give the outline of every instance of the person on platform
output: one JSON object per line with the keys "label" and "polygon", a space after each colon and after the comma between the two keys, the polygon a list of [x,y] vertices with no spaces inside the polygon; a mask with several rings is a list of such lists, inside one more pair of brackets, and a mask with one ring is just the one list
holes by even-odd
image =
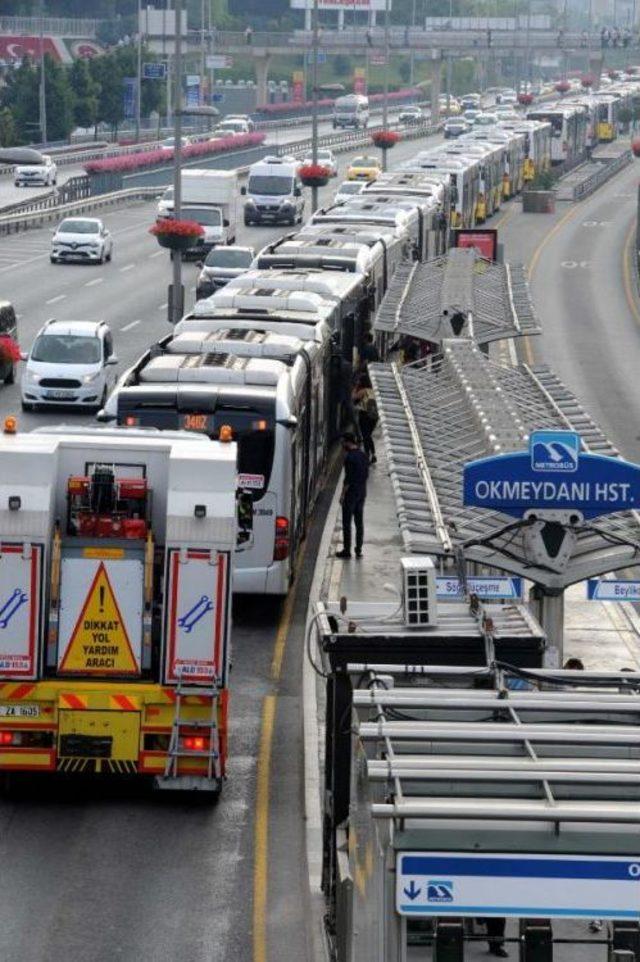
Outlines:
{"label": "person on platform", "polygon": [[353,405],[357,416],[359,433],[362,439],[364,451],[368,458],[370,464],[375,464],[377,460],[374,442],[372,436],[379,418],[375,396],[370,379],[367,373],[363,373],[359,377],[352,394]]}
{"label": "person on platform", "polygon": [[346,433],[341,437],[344,454],[344,479],[340,501],[342,508],[342,521],[343,547],[335,556],[341,559],[349,559],[351,555],[352,533],[352,523],[354,523],[356,532],[355,553],[356,558],[361,558],[364,538],[364,520],[363,516],[369,470],[368,456],[361,450],[354,434]]}
{"label": "person on platform", "polygon": [[506,921],[505,917],[488,917],[480,919],[480,922],[486,926],[489,948],[489,953],[498,957],[507,958],[509,955],[504,946],[504,940]]}

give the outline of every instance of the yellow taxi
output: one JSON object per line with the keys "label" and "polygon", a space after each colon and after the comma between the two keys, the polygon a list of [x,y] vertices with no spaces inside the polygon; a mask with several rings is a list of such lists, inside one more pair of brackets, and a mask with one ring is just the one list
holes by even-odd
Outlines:
{"label": "yellow taxi", "polygon": [[461,107],[459,101],[454,97],[447,98],[446,94],[439,96],[440,113],[450,116],[458,116],[461,112]]}
{"label": "yellow taxi", "polygon": [[379,159],[375,157],[362,155],[355,158],[349,166],[347,172],[347,180],[365,181],[370,182],[376,180],[381,171],[381,164]]}

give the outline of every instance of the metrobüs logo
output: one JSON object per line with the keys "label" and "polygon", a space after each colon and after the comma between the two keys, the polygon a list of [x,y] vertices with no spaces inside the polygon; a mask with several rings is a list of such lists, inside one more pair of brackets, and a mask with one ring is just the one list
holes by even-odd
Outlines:
{"label": "metrob\u00fcs logo", "polygon": [[531,433],[530,440],[531,468],[534,472],[555,473],[572,473],[577,471],[580,448],[580,438],[578,434],[568,431],[537,431]]}
{"label": "metrob\u00fcs logo", "polygon": [[453,902],[453,882],[448,880],[429,880],[427,883],[427,902],[432,903],[448,903]]}

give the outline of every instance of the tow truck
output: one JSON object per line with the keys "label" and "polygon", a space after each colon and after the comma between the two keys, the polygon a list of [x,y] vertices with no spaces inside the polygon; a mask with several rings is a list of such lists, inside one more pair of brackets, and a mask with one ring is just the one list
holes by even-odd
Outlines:
{"label": "tow truck", "polygon": [[150,777],[157,788],[220,794],[226,771],[232,565],[237,541],[250,538],[251,516],[236,493],[236,447],[230,429],[221,431],[219,442],[184,432],[60,426],[18,434],[14,418],[8,418],[0,438],[0,773],[35,772]]}

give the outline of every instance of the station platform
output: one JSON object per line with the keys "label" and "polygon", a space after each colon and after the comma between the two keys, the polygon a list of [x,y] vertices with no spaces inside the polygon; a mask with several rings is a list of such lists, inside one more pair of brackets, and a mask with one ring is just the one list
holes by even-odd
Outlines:
{"label": "station platform", "polygon": [[[369,602],[391,601],[400,588],[400,559],[405,553],[397,519],[394,494],[390,477],[384,440],[379,429],[374,436],[378,461],[370,468],[365,514],[365,539],[362,559],[341,560],[335,556],[342,543],[339,497],[341,484],[337,489],[328,522],[333,529],[324,577],[323,596],[326,601],[337,601],[344,596],[352,601]],[[579,657],[587,670],[632,668],[640,670],[640,619],[631,603],[611,603],[586,600],[586,584],[579,583],[567,589],[565,597],[565,639],[564,658]]]}

